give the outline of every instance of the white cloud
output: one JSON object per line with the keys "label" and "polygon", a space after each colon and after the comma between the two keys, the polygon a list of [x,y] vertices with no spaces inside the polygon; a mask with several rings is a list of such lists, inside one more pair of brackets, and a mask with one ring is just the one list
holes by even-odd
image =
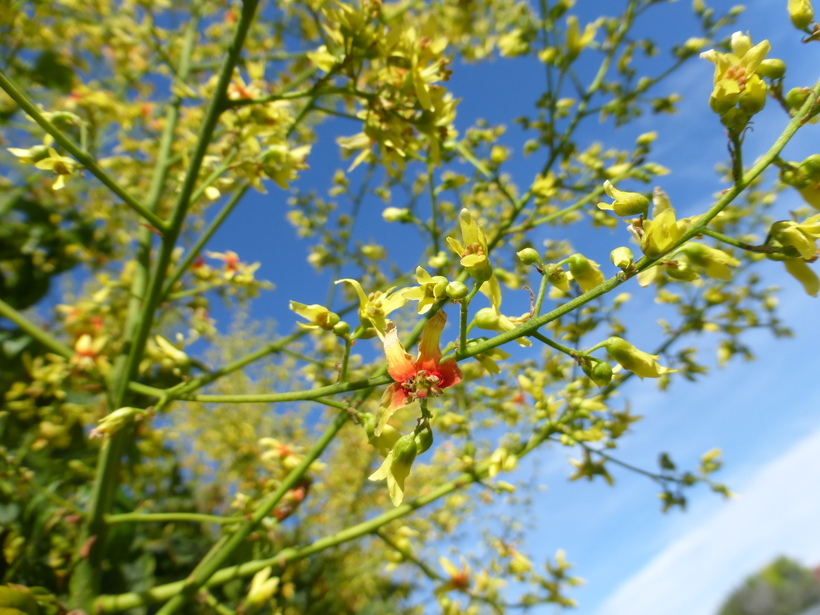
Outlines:
{"label": "white cloud", "polygon": [[744,578],[778,555],[784,554],[810,565],[820,564],[820,532],[816,531],[817,512],[820,508],[820,466],[817,462],[817,452],[820,448],[820,429],[798,443],[787,452],[764,466],[739,490],[743,495],[722,508],[706,521],[673,542],[642,569],[619,587],[596,612],[600,615],[638,615],[662,613],[666,615],[713,615],[723,600]]}

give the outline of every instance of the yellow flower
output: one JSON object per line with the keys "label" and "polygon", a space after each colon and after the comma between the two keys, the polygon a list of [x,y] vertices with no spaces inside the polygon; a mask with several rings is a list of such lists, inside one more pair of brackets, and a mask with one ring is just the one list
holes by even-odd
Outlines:
{"label": "yellow flower", "polygon": [[710,277],[722,280],[731,280],[732,276],[730,267],[735,267],[739,266],[740,262],[721,250],[699,243],[688,242],[680,249],[679,253],[683,254],[691,265],[704,270]]}
{"label": "yellow flower", "polygon": [[446,289],[449,281],[443,276],[431,276],[424,268],[419,266],[416,270],[416,276],[419,286],[409,289],[402,294],[406,299],[418,301],[418,313],[421,314],[427,313],[436,302],[447,297]]}
{"label": "yellow flower", "polygon": [[632,372],[641,378],[657,378],[664,374],[676,372],[676,370],[661,366],[657,361],[658,356],[649,354],[639,350],[634,346],[622,338],[616,337],[610,337],[604,344],[609,356],[616,361],[624,368]]}
{"label": "yellow flower", "polygon": [[664,254],[673,248],[697,218],[676,219],[675,210],[671,205],[667,196],[661,189],[656,188],[653,194],[653,219],[645,220],[632,227],[637,235],[643,252],[650,257],[655,257]]}
{"label": "yellow flower", "polygon": [[455,238],[448,237],[447,242],[450,247],[461,259],[460,263],[477,282],[484,282],[490,279],[493,269],[488,257],[489,250],[487,240],[483,228],[477,224],[467,209],[462,209],[460,216],[460,221],[463,243],[458,242]]}
{"label": "yellow flower", "polygon": [[597,263],[586,258],[580,254],[574,254],[569,259],[569,268],[573,278],[579,285],[583,292],[588,292],[604,282],[605,278]]}
{"label": "yellow flower", "polygon": [[359,315],[362,326],[366,328],[371,327],[376,331],[380,338],[384,340],[387,324],[386,316],[405,305],[409,299],[404,296],[405,289],[393,290],[392,288],[385,292],[375,291],[366,296],[360,283],[353,279],[341,279],[335,283],[347,282],[353,287],[359,298],[360,302]]}
{"label": "yellow flower", "polygon": [[406,479],[409,474],[417,453],[417,445],[413,433],[400,437],[378,470],[371,475],[368,480],[374,481],[387,480],[388,491],[394,506],[400,505],[403,499]]}
{"label": "yellow flower", "polygon": [[745,113],[754,114],[761,110],[765,104],[767,87],[765,83],[756,72],[771,48],[769,41],[765,40],[752,47],[750,37],[737,32],[731,38],[731,53],[722,53],[712,49],[703,53],[699,56],[714,63],[716,67],[714,77],[714,88],[710,98],[710,105],[715,112],[723,115],[738,104]]}
{"label": "yellow flower", "polygon": [[336,324],[340,321],[340,317],[323,306],[317,304],[307,305],[294,301],[290,301],[289,308],[300,316],[308,320],[308,323],[296,323],[301,327],[308,329],[322,329],[327,331],[332,330]]}
{"label": "yellow flower", "polygon": [[607,179],[604,183],[604,188],[607,195],[615,201],[610,204],[601,202],[596,205],[600,210],[614,211],[616,215],[624,217],[642,215],[647,212],[650,202],[647,197],[639,193],[622,191],[615,188],[613,184]]}
{"label": "yellow flower", "polygon": [[53,148],[49,147],[47,157],[40,160],[33,165],[37,168],[44,170],[50,170],[59,175],[52,187],[55,190],[62,189],[79,165],[73,159],[60,155]]}

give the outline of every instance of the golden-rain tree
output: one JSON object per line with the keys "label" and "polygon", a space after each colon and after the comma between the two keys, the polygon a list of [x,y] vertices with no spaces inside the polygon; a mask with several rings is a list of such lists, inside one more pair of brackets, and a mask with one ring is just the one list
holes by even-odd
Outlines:
{"label": "golden-rain tree", "polygon": [[[667,4],[656,0],[626,0],[584,24],[569,0],[396,1],[168,2],[163,0],[31,3],[5,0],[0,5],[0,117],[3,149],[0,272],[2,518],[1,604],[9,613],[230,612],[420,612],[431,590],[444,613],[500,612],[545,603],[572,605],[566,588],[576,583],[562,552],[546,560],[522,547],[523,527],[504,520],[488,523],[482,559],[449,561],[440,549],[487,502],[526,504],[527,492],[503,479],[519,460],[552,444],[573,450],[572,477],[610,481],[620,439],[639,418],[617,394],[633,375],[661,384],[702,374],[689,340],[704,329],[719,335],[722,362],[744,352],[743,331],[765,325],[782,334],[770,289],[762,287],[754,264],[775,259],[814,296],[820,284],[813,269],[820,229],[819,156],[790,162],[781,153],[797,131],[811,130],[820,84],[789,83],[786,65],[762,35],[726,34],[739,10],[722,15],[695,0],[698,37],[660,43],[638,31],[635,21]],[[674,112],[679,96],[654,93],[678,68],[699,56],[714,65],[713,92],[703,111],[717,115],[730,152],[723,191],[699,214],[681,218],[661,187],[666,170],[651,159],[655,133],[642,133],[627,150],[599,141],[583,148],[577,134],[591,120],[622,126],[645,114]],[[309,248],[308,262],[324,274],[277,304],[293,311],[275,327],[249,322],[241,306],[272,286],[236,251],[212,252],[208,243],[229,217],[243,217],[242,200],[266,191]],[[460,65],[524,57],[536,59],[543,92],[520,124],[531,136],[523,150],[541,166],[535,177],[514,177],[501,127],[482,122],[456,129],[459,102],[447,82]],[[685,505],[685,489],[700,483],[727,494],[710,476],[722,463],[712,450],[693,471],[680,470],[665,454],[657,471],[642,471],[659,485],[665,508]],[[675,318],[659,328],[653,349],[638,349],[622,317],[636,285],[670,306]],[[751,165],[742,155],[755,117],[767,104],[780,107],[782,131]],[[326,161],[340,148],[344,161],[323,197],[296,181],[312,160]],[[809,1],[788,1],[788,12],[809,50],[820,34]],[[574,227],[611,244],[611,263],[596,263],[568,241]],[[383,201],[381,216],[396,231],[365,244],[356,233],[375,198]],[[788,215],[778,209],[777,192],[797,189],[808,205]],[[215,323],[211,303],[221,298],[234,310],[233,323]],[[509,303],[531,286],[529,308],[510,316]],[[324,303],[309,302],[322,278],[332,281]],[[643,57],[665,56],[664,70],[649,74]],[[335,140],[322,124],[334,118]]]}

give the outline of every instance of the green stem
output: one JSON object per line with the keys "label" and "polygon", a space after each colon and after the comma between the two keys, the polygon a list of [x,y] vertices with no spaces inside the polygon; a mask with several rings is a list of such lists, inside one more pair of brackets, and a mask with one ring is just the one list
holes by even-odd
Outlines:
{"label": "green stem", "polygon": [[344,341],[345,343],[344,347],[344,351],[342,361],[339,373],[339,382],[343,382],[346,381],[350,353],[352,346],[352,342],[348,336]]}
{"label": "green stem", "polygon": [[45,117],[41,111],[22,93],[10,79],[0,72],[0,87],[39,125],[61,146],[96,177],[128,206],[146,220],[158,231],[162,234],[167,228],[167,223],[152,212],[121,186],[85,151]]}
{"label": "green stem", "polygon": [[[189,159],[187,171],[169,222],[164,225],[162,246],[149,277],[145,275],[150,254],[150,235],[141,233],[138,271],[134,281],[126,325],[127,355],[115,363],[116,377],[110,403],[112,409],[124,406],[130,382],[135,379],[160,299],[162,286],[190,201],[203,160],[218,120],[222,101],[231,78],[258,1],[248,0],[243,5],[242,14],[233,41],[224,61],[214,93],[207,109],[194,151]],[[88,525],[81,540],[90,545],[89,557],[81,560],[78,566],[77,601],[86,607],[97,593],[107,530],[103,517],[109,508],[116,488],[122,448],[131,431],[126,429],[119,432],[105,442],[100,453],[88,516]],[[160,152],[151,187],[153,206],[158,208],[168,167],[168,162],[180,101],[177,97],[169,110],[169,122],[163,135]],[[188,64],[198,31],[198,3],[192,9],[193,17],[187,27],[179,71],[180,75],[187,75]]]}
{"label": "green stem", "polygon": [[236,517],[231,518],[197,513],[125,513],[121,514],[107,515],[104,517],[107,524],[133,523],[144,523],[185,522],[208,523],[222,525],[230,525],[243,522],[244,519]]}
{"label": "green stem", "polygon": [[269,516],[273,509],[287,492],[297,486],[298,482],[312,464],[323,452],[349,418],[348,413],[340,412],[334,421],[297,466],[282,482],[276,490],[256,507],[250,519],[244,520],[242,525],[235,530],[224,544],[212,550],[181,585],[175,594],[156,614],[161,615],[169,615],[176,612],[204,585],[209,582],[222,565],[245,540],[262,520]]}
{"label": "green stem", "polygon": [[234,193],[219,213],[211,222],[203,233],[199,236],[197,240],[188,250],[186,256],[166,282],[162,293],[164,297],[168,298],[170,290],[188,269],[207,243],[221,226],[247,192],[250,185],[246,184]]}
{"label": "green stem", "polygon": [[704,232],[710,222],[768,167],[798,130],[804,125],[817,97],[820,96],[820,81],[813,87],[814,97],[809,97],[801,109],[791,120],[773,145],[749,170],[743,177],[723,194],[707,212],[698,217],[696,221],[665,254],[650,258],[645,256],[636,264],[635,270],[628,275],[622,272],[593,289],[541,316],[531,319],[512,330],[489,339],[471,345],[467,351],[457,353],[458,360],[473,356],[535,332],[541,327],[609,292],[639,272],[649,268],[690,239]]}
{"label": "green stem", "polygon": [[529,335],[532,337],[553,348],[565,354],[576,360],[580,353],[576,350],[568,347],[556,342],[537,331]]}
{"label": "green stem", "polygon": [[459,335],[459,352],[463,354],[466,350],[467,342],[467,337],[469,310],[470,303],[479,290],[481,285],[476,281],[469,295],[461,301],[460,310]]}
{"label": "green stem", "polygon": [[16,325],[23,331],[50,350],[66,358],[71,358],[74,354],[74,350],[53,337],[35,324],[26,318],[19,312],[1,299],[0,300],[0,317],[4,317]]}
{"label": "green stem", "polygon": [[767,245],[755,245],[746,243],[739,240],[710,229],[706,228],[702,230],[701,234],[711,237],[729,245],[751,252],[769,254],[780,254],[784,253],[783,249]]}
{"label": "green stem", "polygon": [[[308,545],[284,549],[272,557],[215,570],[205,585],[209,587],[222,584],[237,578],[250,576],[268,566],[280,568],[290,563],[375,532],[386,525],[438,500],[447,495],[488,478],[492,460],[488,458],[475,467],[472,471],[466,472],[418,497],[371,519],[341,530],[332,535],[319,539]],[[144,592],[101,596],[94,603],[94,613],[119,612],[176,597],[184,590],[188,581],[179,581],[155,587]],[[555,425],[550,423],[534,433],[527,443],[520,446],[514,453],[520,459],[534,450],[555,432]],[[163,610],[159,610],[159,615],[163,615]]]}
{"label": "green stem", "polygon": [[321,397],[382,386],[394,382],[389,376],[376,376],[370,378],[352,382],[341,382],[336,384],[319,387],[305,391],[293,391],[282,393],[245,394],[227,394],[223,395],[211,394],[190,395],[186,394],[173,395],[174,398],[205,403],[254,403],[259,402],[268,403],[311,400]]}
{"label": "green stem", "polygon": [[542,272],[541,277],[540,283],[535,305],[533,311],[533,316],[538,317],[541,313],[542,308],[544,299],[546,294],[546,290],[549,286],[548,280],[548,276]]}

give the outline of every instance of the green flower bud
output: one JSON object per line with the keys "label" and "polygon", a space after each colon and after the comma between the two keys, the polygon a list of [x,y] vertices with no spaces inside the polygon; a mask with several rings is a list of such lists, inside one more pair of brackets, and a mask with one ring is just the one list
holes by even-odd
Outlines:
{"label": "green flower bud", "polygon": [[90,432],[89,437],[100,437],[104,435],[112,435],[131,423],[143,419],[147,413],[147,410],[131,407],[124,407],[111,412],[100,420],[95,428]]}
{"label": "green flower bud", "polygon": [[658,136],[656,130],[651,132],[643,133],[636,138],[636,144],[640,146],[645,146],[650,144],[656,140]]}
{"label": "green flower bud", "polygon": [[790,18],[794,26],[801,30],[805,30],[812,23],[814,16],[813,8],[810,0],[788,0],[788,10]]}
{"label": "green flower bud", "polygon": [[648,211],[650,202],[648,198],[642,194],[631,192],[627,192],[616,189],[611,182],[608,180],[604,182],[604,188],[607,195],[615,201],[611,204],[605,203],[598,203],[598,208],[604,210],[614,211],[617,215],[622,217],[642,215]]}
{"label": "green flower bud", "polygon": [[476,313],[474,320],[475,324],[481,329],[494,330],[498,329],[500,316],[497,312],[491,308],[483,308]]}
{"label": "green flower bud", "polygon": [[610,254],[611,262],[617,267],[623,270],[626,270],[632,267],[634,260],[634,256],[630,248],[626,247],[620,247],[613,250]]}
{"label": "green flower bud", "polygon": [[786,71],[786,65],[782,60],[771,58],[769,59],[764,59],[760,64],[756,72],[762,77],[772,79],[779,79],[783,77]]}
{"label": "green flower bud", "polygon": [[692,281],[698,279],[699,277],[698,273],[687,262],[680,260],[682,261],[673,261],[669,263],[665,269],[666,272],[671,278],[682,281]]}
{"label": "green flower bud", "polygon": [[610,337],[605,343],[605,347],[610,357],[616,361],[624,368],[632,372],[641,378],[656,378],[662,375],[676,371],[676,370],[661,366],[657,361],[657,356],[649,354],[639,350],[624,339],[617,337]]}
{"label": "green flower bud", "polygon": [[389,207],[383,210],[382,215],[383,219],[387,222],[394,222],[407,223],[413,221],[413,217],[409,209],[405,208]]}
{"label": "green flower bud", "polygon": [[546,265],[544,272],[547,277],[549,283],[553,286],[564,292],[569,292],[569,281],[564,269],[554,264]]}
{"label": "green flower bud", "polygon": [[469,293],[469,289],[463,282],[457,281],[449,282],[445,289],[447,296],[454,300],[460,300],[465,298]]}
{"label": "green flower bud", "polygon": [[434,440],[433,434],[431,429],[427,428],[415,435],[415,441],[417,448],[417,454],[422,454],[431,448]]}
{"label": "green flower bud", "polygon": [[602,361],[596,361],[589,360],[582,362],[581,367],[585,374],[598,386],[604,386],[610,382],[613,376],[613,370],[609,363]]}
{"label": "green flower bud", "polygon": [[808,157],[801,162],[799,168],[800,172],[805,174],[808,179],[813,182],[820,182],[820,154],[815,154]]}
{"label": "green flower bud", "polygon": [[785,98],[786,103],[790,110],[796,111],[802,107],[811,95],[811,89],[802,87],[791,88]]}
{"label": "green flower bud", "polygon": [[526,265],[530,265],[541,264],[540,256],[536,250],[530,247],[521,250],[516,253],[521,262]]}
{"label": "green flower bud", "polygon": [[348,336],[350,331],[350,325],[344,321],[340,321],[333,326],[333,330],[334,334],[340,337],[344,338]]}

